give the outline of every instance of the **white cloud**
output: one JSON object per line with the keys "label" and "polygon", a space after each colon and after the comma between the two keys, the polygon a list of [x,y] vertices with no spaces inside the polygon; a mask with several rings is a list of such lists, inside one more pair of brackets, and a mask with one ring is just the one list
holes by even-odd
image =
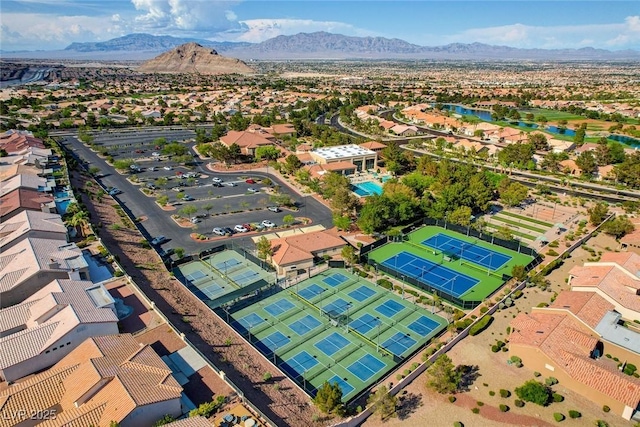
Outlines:
{"label": "white cloud", "polygon": [[640,48],[640,16],[628,16],[623,23],[583,25],[547,26],[533,26],[521,24],[515,24],[497,27],[475,28],[445,37],[444,43],[468,43],[474,41],[489,44],[510,46],[524,48],[578,48],[588,46],[611,49],[622,48]]}
{"label": "white cloud", "polygon": [[211,33],[227,31],[240,28],[236,15],[231,11],[232,7],[240,2],[235,0],[220,1],[200,0],[130,0],[139,14],[135,16],[133,24],[139,32],[153,31],[157,32],[161,30],[165,34],[180,32],[192,34],[207,31]]}
{"label": "white cloud", "polygon": [[303,32],[308,33],[322,31],[354,36],[372,36],[377,35],[373,32],[358,28],[346,23],[333,21],[319,21],[299,19],[254,19],[241,21],[239,22],[248,28],[233,39],[237,40],[257,43],[281,35],[291,35]]}

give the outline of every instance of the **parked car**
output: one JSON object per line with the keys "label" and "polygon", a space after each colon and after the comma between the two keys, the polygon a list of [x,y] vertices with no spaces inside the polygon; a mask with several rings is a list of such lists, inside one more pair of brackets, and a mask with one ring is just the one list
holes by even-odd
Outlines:
{"label": "parked car", "polygon": [[236,225],[234,228],[235,231],[241,233],[247,232],[249,230],[242,225]]}
{"label": "parked car", "polygon": [[175,249],[173,248],[169,248],[165,250],[163,249],[159,249],[158,251],[159,255],[163,258],[168,257],[174,254],[175,253]]}
{"label": "parked car", "polygon": [[190,220],[191,223],[196,224],[201,222],[201,219],[197,217],[192,217]]}
{"label": "parked car", "polygon": [[155,172],[157,169],[157,167],[151,167],[147,169],[150,171]]}
{"label": "parked car", "polygon": [[245,182],[248,184],[256,184],[256,181],[252,179],[247,179]]}
{"label": "parked car", "polygon": [[179,185],[177,186],[172,188],[173,191],[180,192],[185,190]]}
{"label": "parked car", "polygon": [[259,193],[260,191],[259,189],[253,188],[248,188],[248,190],[247,191],[251,193]]}
{"label": "parked car", "polygon": [[221,236],[225,236],[227,233],[224,229],[219,227],[214,227],[216,228],[213,228],[212,232],[217,235]]}
{"label": "parked car", "polygon": [[275,227],[275,223],[269,220],[264,220],[260,223],[265,227],[270,228]]}
{"label": "parked car", "polygon": [[195,215],[196,218],[205,218],[209,215],[206,213],[203,213]]}
{"label": "parked car", "polygon": [[224,227],[223,229],[226,233],[230,235],[235,234],[235,231],[229,227]]}
{"label": "parked car", "polygon": [[114,196],[122,193],[122,191],[115,187],[111,187],[113,188],[108,189],[108,193],[110,196]]}
{"label": "parked car", "polygon": [[270,206],[266,208],[268,209],[268,210],[272,212],[276,212],[276,213],[281,211],[281,209],[277,206]]}
{"label": "parked car", "polygon": [[212,186],[217,187],[223,187],[223,184],[217,182],[213,182],[212,185]]}
{"label": "parked car", "polygon": [[147,183],[146,186],[148,188],[152,190],[155,190],[157,188],[155,184],[151,183]]}
{"label": "parked car", "polygon": [[213,177],[215,178],[212,178],[212,181],[215,183],[222,183],[223,181],[223,180],[217,177]]}
{"label": "parked car", "polygon": [[163,169],[167,171],[171,171],[173,169],[172,166],[164,166]]}
{"label": "parked car", "polygon": [[183,201],[192,201],[196,199],[191,196],[187,194],[185,194],[183,198]]}
{"label": "parked car", "polygon": [[161,235],[152,239],[151,244],[154,245],[159,245],[167,241],[167,238],[165,236]]}
{"label": "parked car", "polygon": [[230,187],[234,187],[238,185],[234,182],[227,182],[225,183],[224,184],[224,185]]}
{"label": "parked car", "polygon": [[160,157],[160,153],[158,152],[153,152],[152,154],[152,158],[153,157],[157,158]]}

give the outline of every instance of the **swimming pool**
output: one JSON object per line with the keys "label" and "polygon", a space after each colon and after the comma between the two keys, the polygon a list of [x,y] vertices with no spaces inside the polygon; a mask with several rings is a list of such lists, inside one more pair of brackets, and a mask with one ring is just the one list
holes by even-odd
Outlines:
{"label": "swimming pool", "polygon": [[55,200],[55,203],[58,214],[62,215],[66,214],[67,209],[69,205],[72,201],[71,199],[68,199],[64,200]]}
{"label": "swimming pool", "polygon": [[352,184],[352,191],[358,195],[358,196],[363,197],[370,196],[374,194],[382,194],[382,187],[378,184],[374,182],[370,181],[358,183],[356,184]]}
{"label": "swimming pool", "polygon": [[93,257],[89,251],[83,251],[83,256],[88,264],[90,280],[94,283],[99,283],[109,279],[113,276],[110,269],[105,265],[99,262]]}

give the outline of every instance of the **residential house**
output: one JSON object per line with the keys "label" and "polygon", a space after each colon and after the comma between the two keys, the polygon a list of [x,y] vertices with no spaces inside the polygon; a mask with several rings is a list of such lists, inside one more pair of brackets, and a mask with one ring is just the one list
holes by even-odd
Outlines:
{"label": "residential house", "polygon": [[414,136],[417,134],[418,130],[419,129],[415,126],[411,125],[406,125],[396,124],[396,125],[389,129],[389,131],[399,136],[403,136],[406,137],[410,136]]}
{"label": "residential house", "polygon": [[568,175],[576,176],[580,176],[582,172],[574,160],[570,159],[568,159],[560,162],[560,168],[562,172]]}
{"label": "residential house", "polygon": [[274,142],[266,137],[255,132],[245,131],[229,131],[228,133],[220,138],[220,142],[226,146],[229,147],[234,144],[239,145],[242,154],[254,156],[257,148],[264,146],[274,146]]}
{"label": "residential house", "polygon": [[16,175],[2,182],[0,186],[0,197],[1,197],[14,190],[19,189],[28,189],[43,193],[48,192],[52,192],[55,185],[55,180],[48,181],[47,179],[31,174],[19,174],[21,175]]}
{"label": "residential house", "polygon": [[266,129],[270,133],[276,136],[293,136],[296,134],[296,130],[293,124],[286,123],[284,124],[274,124],[270,126],[270,127]]}
{"label": "residential house", "polygon": [[632,252],[605,252],[599,262],[588,262],[581,266],[575,266],[569,272],[568,284],[573,291],[592,292],[597,293],[612,304],[617,312],[621,313],[624,318],[633,321],[640,321],[640,255]]}
{"label": "residential house", "polygon": [[[318,164],[315,158],[308,153],[304,153],[296,156],[306,165],[302,167],[309,172],[312,178],[317,178],[321,179],[325,175],[332,172],[347,176],[354,175],[356,172],[357,168],[353,163],[346,161],[333,162],[325,164]],[[307,161],[310,157],[311,161]]]}
{"label": "residential house", "polygon": [[340,254],[341,250],[348,243],[339,237],[325,230],[321,231],[296,234],[280,238],[274,239],[270,241],[273,252],[271,259],[276,268],[278,276],[288,276],[292,275],[303,274],[314,265],[314,260],[320,259],[324,256],[332,256]]}
{"label": "residential house", "polygon": [[369,170],[377,168],[377,152],[355,144],[337,146],[316,148],[309,153],[319,165],[326,165],[330,163],[341,162],[348,162],[356,166],[357,171]]}
{"label": "residential house", "polygon": [[58,240],[61,244],[65,244],[67,240],[67,229],[60,217],[61,215],[35,211],[26,210],[5,221],[0,224],[0,254],[4,253],[27,237]]}
{"label": "residential house", "polygon": [[25,210],[30,210],[51,213],[57,213],[57,211],[53,196],[37,191],[29,189],[17,188],[10,192],[0,196],[0,222],[6,221]]}
{"label": "residential house", "polygon": [[550,150],[556,153],[569,152],[575,148],[575,143],[571,141],[567,141],[554,138],[547,138],[547,142],[550,148]]}
{"label": "residential house", "polygon": [[22,381],[15,383],[0,391],[0,419],[18,422],[29,421],[29,415],[55,409],[55,417],[40,424],[44,427],[73,426],[109,426],[113,421],[122,427],[150,426],[165,415],[176,417],[182,414],[180,398],[182,389],[167,366],[149,345],[139,344],[130,334],[95,337],[86,340],[51,368]]}
{"label": "residential house", "polygon": [[4,308],[21,302],[28,298],[53,280],[57,279],[90,280],[88,265],[80,249],[75,244],[53,239],[33,238],[27,237],[0,254],[0,308]]}
{"label": "residential house", "polygon": [[598,166],[595,176],[596,179],[600,181],[604,180],[608,180],[614,178],[613,169],[614,171],[614,166],[612,165],[607,165],[603,166]]}
{"label": "residential house", "polygon": [[369,141],[358,145],[361,147],[365,149],[373,151],[377,153],[379,153],[384,150],[387,146],[387,145],[377,141]]}
{"label": "residential house", "polygon": [[560,293],[552,305],[547,308],[533,307],[530,314],[520,312],[510,324],[509,353],[520,357],[527,368],[557,378],[563,386],[585,397],[601,406],[609,406],[613,412],[628,420],[638,416],[640,408],[640,380],[620,371],[615,361],[603,356],[607,354],[627,363],[640,363],[640,334],[619,324],[620,314],[612,310],[613,305],[599,295],[565,291]]}
{"label": "residential house", "polygon": [[86,339],[94,336],[118,334],[117,317],[114,300],[104,286],[85,281],[61,280],[54,280],[21,303],[0,310],[0,380],[11,382],[48,367],[58,362]]}

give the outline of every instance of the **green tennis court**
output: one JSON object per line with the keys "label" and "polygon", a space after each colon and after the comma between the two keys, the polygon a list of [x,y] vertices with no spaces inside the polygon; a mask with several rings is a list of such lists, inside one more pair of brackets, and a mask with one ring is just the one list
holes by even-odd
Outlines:
{"label": "green tennis court", "polygon": [[325,381],[338,383],[343,392],[343,400],[349,401],[427,343],[446,327],[446,321],[401,297],[342,269],[329,269],[323,273],[303,281],[294,286],[276,293],[248,306],[229,308],[229,323],[270,360],[313,396]]}

